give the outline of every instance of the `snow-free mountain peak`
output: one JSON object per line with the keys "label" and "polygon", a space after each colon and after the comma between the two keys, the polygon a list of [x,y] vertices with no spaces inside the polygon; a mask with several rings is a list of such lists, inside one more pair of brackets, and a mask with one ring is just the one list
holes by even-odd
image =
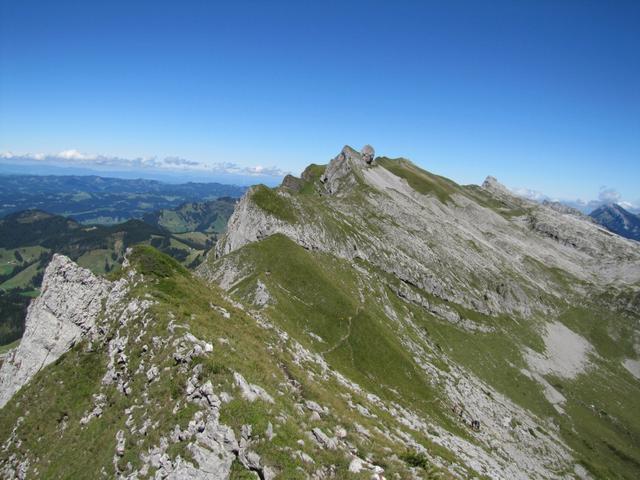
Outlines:
{"label": "snow-free mountain peak", "polygon": [[634,214],[626,210],[621,206],[615,203],[609,203],[601,206],[588,215],[601,225],[613,232],[630,239],[640,241],[640,216]]}

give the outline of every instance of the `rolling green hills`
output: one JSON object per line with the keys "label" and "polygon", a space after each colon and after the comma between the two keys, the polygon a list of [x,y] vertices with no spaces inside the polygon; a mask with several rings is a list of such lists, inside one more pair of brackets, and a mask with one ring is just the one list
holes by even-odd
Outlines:
{"label": "rolling green hills", "polygon": [[150,224],[160,226],[173,233],[182,234],[192,232],[199,232],[207,234],[219,234],[225,231],[227,220],[233,212],[236,200],[230,197],[224,197],[212,201],[197,203],[196,202],[186,203],[174,209],[165,209],[143,216],[143,221]]}
{"label": "rolling green hills", "polygon": [[38,293],[44,270],[54,253],[60,253],[68,256],[79,264],[95,273],[104,274],[120,268],[126,249],[134,245],[143,244],[152,245],[186,265],[194,266],[202,260],[206,252],[226,226],[226,222],[233,209],[234,201],[230,197],[201,204],[195,203],[184,204],[175,210],[164,210],[145,217],[145,221],[132,219],[116,225],[84,225],[72,219],[38,210],[29,210],[8,215],[0,220],[0,311],[0,345],[14,341],[22,335],[27,306],[31,298]]}

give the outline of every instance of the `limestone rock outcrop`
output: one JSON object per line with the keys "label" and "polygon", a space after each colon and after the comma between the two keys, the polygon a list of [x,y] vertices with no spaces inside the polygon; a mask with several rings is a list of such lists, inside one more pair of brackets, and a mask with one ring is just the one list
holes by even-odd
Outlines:
{"label": "limestone rock outcrop", "polygon": [[44,367],[55,361],[93,328],[102,306],[102,301],[107,297],[110,283],[96,276],[86,269],[80,267],[63,255],[55,255],[44,273],[41,295],[32,302],[28,309],[25,332],[20,344],[5,361],[0,369],[0,408],[8,402],[15,392],[19,389]]}
{"label": "limestone rock outcrop", "polygon": [[282,182],[282,186],[289,189],[297,192],[301,189],[304,183],[303,180],[292,175],[288,174],[284,178]]}
{"label": "limestone rock outcrop", "polygon": [[508,189],[508,188],[498,181],[496,177],[490,175],[485,178],[482,184],[482,188],[486,190],[492,194],[498,197],[519,198]]}
{"label": "limestone rock outcrop", "polygon": [[362,152],[359,152],[347,145],[342,150],[329,164],[321,180],[324,185],[327,192],[331,194],[337,194],[346,193],[358,184],[358,173],[361,168],[369,165],[373,162],[374,152],[373,148],[368,145],[363,148]]}

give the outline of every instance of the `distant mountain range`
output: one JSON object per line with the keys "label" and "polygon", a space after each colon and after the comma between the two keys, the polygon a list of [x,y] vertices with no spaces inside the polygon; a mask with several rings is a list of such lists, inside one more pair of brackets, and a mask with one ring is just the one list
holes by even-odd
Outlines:
{"label": "distant mountain range", "polygon": [[585,202],[561,200],[553,200],[541,194],[535,195],[531,192],[515,191],[517,195],[527,199],[532,200],[559,212],[590,220],[623,237],[635,240],[640,241],[640,213],[626,209],[616,202],[605,202],[601,200],[593,200],[589,202]]}
{"label": "distant mountain range", "polygon": [[640,241],[640,215],[633,214],[617,204],[607,204],[601,206],[588,215],[599,224],[611,231],[627,238]]}
{"label": "distant mountain range", "polygon": [[193,183],[173,184],[141,179],[125,179],[96,176],[19,175],[0,175],[0,216],[29,209],[40,209],[55,214],[71,217],[81,223],[90,224],[115,224],[134,218],[140,218],[161,209],[174,209],[187,202],[200,202],[225,197],[239,198],[244,192],[245,187],[215,183]]}

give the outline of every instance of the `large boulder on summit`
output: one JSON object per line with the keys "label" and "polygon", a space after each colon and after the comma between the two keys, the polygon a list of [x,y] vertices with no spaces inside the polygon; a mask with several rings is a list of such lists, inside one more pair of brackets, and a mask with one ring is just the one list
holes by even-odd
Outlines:
{"label": "large boulder on summit", "polygon": [[375,152],[374,148],[370,145],[367,144],[362,148],[361,153],[363,159],[367,164],[371,164],[373,161],[375,157]]}

